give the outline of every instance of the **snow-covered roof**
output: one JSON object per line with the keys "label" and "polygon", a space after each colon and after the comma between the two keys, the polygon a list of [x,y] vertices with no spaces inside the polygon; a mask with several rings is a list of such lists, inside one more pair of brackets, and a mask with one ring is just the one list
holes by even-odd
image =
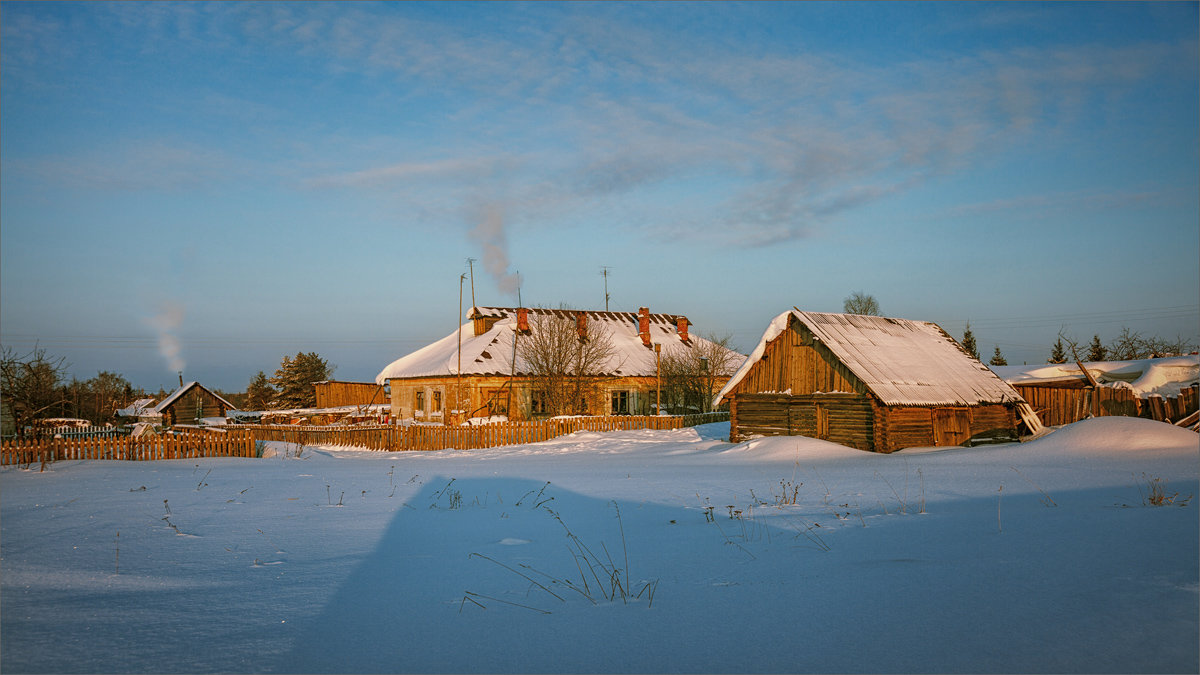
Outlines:
{"label": "snow-covered roof", "polygon": [[[455,333],[390,363],[376,376],[375,383],[381,385],[392,379],[454,375],[459,373],[459,336],[461,336],[461,372],[465,375],[509,375],[514,373],[519,376],[528,374],[523,360],[518,353],[513,369],[514,347],[518,310],[514,308],[474,307],[468,316],[486,317],[494,322],[487,331],[478,336],[474,335],[473,322],[463,323]],[[630,312],[584,311],[589,331],[603,330],[611,336],[614,354],[600,371],[604,376],[654,376],[656,371],[655,353],[639,336],[639,314]],[[651,343],[662,343],[662,357],[674,352],[691,349],[700,344],[712,343],[690,332],[688,341],[684,342],[677,328],[681,315],[649,314],[649,331]],[[528,308],[530,328],[536,329],[538,317],[544,315],[560,316],[574,322],[579,311]]]}
{"label": "snow-covered roof", "polygon": [[970,356],[936,324],[905,319],[847,314],[822,313],[791,310],[774,317],[757,346],[715,399],[718,403],[734,389],[764,355],[767,344],[786,331],[793,320],[800,322],[883,403],[889,405],[971,405],[983,403],[1014,403],[1023,401],[1018,393],[984,365]]}
{"label": "snow-covered roof", "polygon": [[195,381],[187,382],[155,407],[154,412],[161,413],[185,395],[193,388],[200,388],[211,395],[225,405],[228,409],[235,409],[234,405],[202,385]]}
{"label": "snow-covered roof", "polygon": [[[1179,396],[1181,389],[1200,383],[1200,355],[1192,355],[1139,360],[1094,362],[1084,362],[1084,366],[1100,386],[1127,387],[1141,398],[1155,394],[1167,397]],[[1076,363],[993,366],[991,370],[1011,385],[1051,385],[1058,382],[1077,382],[1085,378]]]}
{"label": "snow-covered roof", "polygon": [[127,407],[116,410],[117,416],[134,418],[155,413],[155,398],[143,398],[137,400]]}

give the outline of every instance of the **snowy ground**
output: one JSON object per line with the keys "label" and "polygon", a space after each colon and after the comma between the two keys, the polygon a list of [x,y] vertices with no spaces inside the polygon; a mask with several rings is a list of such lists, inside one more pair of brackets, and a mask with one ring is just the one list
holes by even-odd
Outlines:
{"label": "snowy ground", "polygon": [[[1200,439],[1192,432],[1141,419],[1100,418],[1065,427],[1038,441],[1015,445],[871,454],[805,438],[774,438],[729,445],[726,423],[683,430],[577,434],[534,445],[484,450],[394,454],[278,446],[274,458],[141,462],[62,462],[46,470],[0,469],[0,671],[39,672],[1198,672],[1199,505],[1200,479]],[[1172,506],[1145,506],[1151,480],[1164,479]],[[641,598],[608,600],[614,576]]]}

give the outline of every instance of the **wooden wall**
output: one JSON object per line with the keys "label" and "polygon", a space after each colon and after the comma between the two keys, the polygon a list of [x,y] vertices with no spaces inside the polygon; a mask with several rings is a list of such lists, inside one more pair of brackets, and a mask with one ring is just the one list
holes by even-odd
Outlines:
{"label": "wooden wall", "polygon": [[801,435],[821,439],[864,450],[875,450],[873,405],[869,397],[852,394],[826,394],[793,396],[778,394],[737,394],[731,402],[731,441],[737,442],[751,436]]}
{"label": "wooden wall", "polygon": [[1001,404],[975,406],[919,407],[876,407],[876,450],[889,453],[908,447],[935,447],[969,445],[988,442],[1017,441],[1017,417],[1013,409]]}
{"label": "wooden wall", "polygon": [[373,383],[330,381],[315,383],[316,401],[315,408],[328,408],[354,405],[383,404],[388,402],[380,386]]}
{"label": "wooden wall", "polygon": [[793,395],[806,395],[818,393],[845,392],[866,395],[867,389],[850,370],[830,353],[824,345],[813,340],[809,330],[792,319],[788,329],[766,345],[763,358],[753,365],[749,372],[731,393],[788,392]]}
{"label": "wooden wall", "polygon": [[1017,440],[1015,411],[1001,404],[967,407],[889,407],[881,405],[871,397],[848,394],[787,395],[777,394],[737,394],[731,402],[731,443],[755,436],[799,435],[826,440],[858,449],[888,453],[907,447],[953,446],[989,442]]}

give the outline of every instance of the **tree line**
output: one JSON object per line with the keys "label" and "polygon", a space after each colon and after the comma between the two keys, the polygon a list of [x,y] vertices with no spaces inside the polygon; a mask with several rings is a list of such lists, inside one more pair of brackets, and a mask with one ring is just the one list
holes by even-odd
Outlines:
{"label": "tree line", "polygon": [[[139,399],[153,398],[160,403],[172,393],[161,388],[156,392],[133,386],[122,374],[105,371],[85,380],[66,375],[69,367],[65,357],[50,356],[44,348],[36,346],[27,352],[21,353],[8,346],[0,350],[0,390],[5,434],[21,433],[37,419],[64,418],[84,419],[98,426],[117,421],[116,410],[130,406]],[[257,410],[315,407],[315,389],[311,383],[327,380],[335,368],[315,352],[299,353],[293,358],[285,355],[274,375],[269,378],[261,371],[251,380],[246,392],[227,392],[217,388],[212,391],[240,409]]]}
{"label": "tree line", "polygon": [[[1156,336],[1146,336],[1123,325],[1121,333],[1105,345],[1097,333],[1085,347],[1061,332],[1051,348],[1046,362],[1050,364],[1061,364],[1077,359],[1088,362],[1137,360],[1189,354],[1197,350],[1197,343],[1181,337],[1167,339]],[[845,298],[843,308],[845,313],[880,316],[879,304],[874,296],[858,291]],[[982,361],[977,347],[977,343],[968,320],[960,344],[974,359]],[[1009,365],[997,344],[987,364],[995,366]]]}

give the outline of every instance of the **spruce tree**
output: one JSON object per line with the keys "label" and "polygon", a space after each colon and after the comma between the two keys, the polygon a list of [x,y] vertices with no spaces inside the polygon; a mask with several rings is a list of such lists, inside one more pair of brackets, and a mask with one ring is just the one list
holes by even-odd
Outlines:
{"label": "spruce tree", "polygon": [[334,369],[314,351],[309,353],[298,353],[294,359],[284,355],[280,367],[269,381],[277,390],[274,400],[275,407],[285,409],[314,407],[316,402],[314,383],[327,380]]}
{"label": "spruce tree", "polygon": [[989,362],[990,365],[995,366],[1004,366],[1008,365],[1007,361],[1003,356],[998,346],[995,346],[994,354],[993,355]]}
{"label": "spruce tree", "polygon": [[1060,336],[1056,341],[1053,347],[1048,363],[1055,364],[1059,364],[1066,363],[1067,359],[1066,360],[1065,349]]}
{"label": "spruce tree", "polygon": [[245,409],[253,411],[260,411],[265,410],[269,407],[277,392],[270,384],[269,380],[263,371],[260,370],[252,379],[249,384],[246,391],[246,396]]}
{"label": "spruce tree", "polygon": [[1093,339],[1090,344],[1087,356],[1088,361],[1096,362],[1105,360],[1107,356],[1107,350],[1100,341],[1098,335],[1094,335]]}
{"label": "spruce tree", "polygon": [[965,328],[962,341],[962,346],[975,360],[980,360],[980,356],[978,352],[975,338],[970,328],[969,320]]}

